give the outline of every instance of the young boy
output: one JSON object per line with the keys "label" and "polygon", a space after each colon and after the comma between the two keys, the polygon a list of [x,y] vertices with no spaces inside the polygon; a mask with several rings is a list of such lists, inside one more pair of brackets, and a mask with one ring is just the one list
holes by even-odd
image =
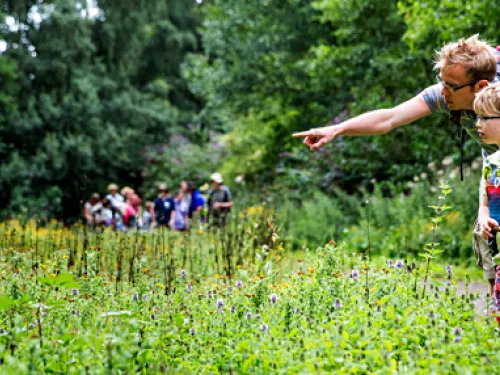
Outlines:
{"label": "young boy", "polygon": [[[480,223],[483,237],[487,239],[490,249],[492,257],[496,255],[499,251],[496,238],[500,220],[500,150],[484,158],[481,186],[481,195],[478,222]],[[500,83],[495,83],[488,86],[478,93],[474,102],[474,109],[477,115],[477,121],[476,126],[478,130],[478,134],[484,143],[489,144],[500,145]],[[492,296],[494,289],[494,278],[490,284],[490,289]]]}

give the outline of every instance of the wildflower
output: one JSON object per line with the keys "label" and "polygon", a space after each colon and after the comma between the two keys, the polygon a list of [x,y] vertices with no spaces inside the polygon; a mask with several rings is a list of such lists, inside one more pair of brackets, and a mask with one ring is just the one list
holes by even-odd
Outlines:
{"label": "wildflower", "polygon": [[343,305],[341,300],[340,299],[336,299],[335,303],[334,304],[334,308],[339,309],[343,308]]}
{"label": "wildflower", "polygon": [[460,342],[462,341],[462,337],[460,336],[455,336],[453,341],[456,342]]}
{"label": "wildflower", "polygon": [[302,313],[301,312],[301,311],[300,307],[296,307],[295,309],[295,313],[298,314]]}
{"label": "wildflower", "polygon": [[457,336],[461,336],[463,331],[462,330],[460,327],[456,327],[454,330],[454,334]]}
{"label": "wildflower", "polygon": [[233,306],[231,306],[230,311],[230,313],[235,313],[236,312],[236,308],[233,304]]}
{"label": "wildflower", "polygon": [[224,303],[223,299],[218,299],[216,304],[217,306],[217,308],[222,308],[224,304]]}
{"label": "wildflower", "polygon": [[396,267],[400,269],[402,269],[404,264],[403,260],[397,260],[395,264]]}
{"label": "wildflower", "polygon": [[353,269],[351,272],[351,278],[355,280],[357,280],[357,279],[359,276],[359,271],[357,269]]}
{"label": "wildflower", "polygon": [[394,268],[394,262],[390,259],[389,258],[386,262],[388,266],[390,269]]}
{"label": "wildflower", "polygon": [[240,280],[239,279],[236,283],[236,287],[239,288],[241,288],[243,286],[243,282]]}
{"label": "wildflower", "polygon": [[71,293],[72,293],[73,296],[77,296],[79,292],[77,288],[73,288]]}
{"label": "wildflower", "polygon": [[264,332],[267,332],[269,328],[267,324],[263,323],[260,326],[260,330]]}
{"label": "wildflower", "polygon": [[193,287],[192,284],[188,284],[186,289],[187,293],[190,293],[191,292]]}
{"label": "wildflower", "polygon": [[207,292],[207,297],[210,298],[212,298],[212,292],[210,291]]}
{"label": "wildflower", "polygon": [[270,302],[274,304],[277,303],[278,299],[278,296],[276,294],[272,294],[270,297]]}
{"label": "wildflower", "polygon": [[134,292],[132,298],[133,301],[138,301],[139,299],[139,297],[137,292]]}
{"label": "wildflower", "polygon": [[446,271],[449,277],[450,276],[451,278],[452,272],[452,267],[449,263],[446,267]]}
{"label": "wildflower", "polygon": [[143,301],[146,301],[150,298],[146,295],[143,295],[142,298]]}
{"label": "wildflower", "polygon": [[185,278],[187,275],[186,271],[183,269],[180,274],[182,278]]}
{"label": "wildflower", "polygon": [[251,312],[247,312],[246,317],[248,320],[252,319],[252,313]]}
{"label": "wildflower", "polygon": [[72,310],[72,315],[78,316],[79,314],[79,310]]}
{"label": "wildflower", "polygon": [[[29,323],[28,325],[28,329],[34,329],[36,325],[33,323]],[[4,330],[2,328],[1,332],[2,331],[1,333],[3,333]]]}
{"label": "wildflower", "polygon": [[189,331],[189,332],[193,337],[196,333],[196,329],[195,328],[191,328]]}

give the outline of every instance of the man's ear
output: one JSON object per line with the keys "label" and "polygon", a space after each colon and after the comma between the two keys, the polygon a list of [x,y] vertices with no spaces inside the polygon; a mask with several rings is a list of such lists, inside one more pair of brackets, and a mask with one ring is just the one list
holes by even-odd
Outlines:
{"label": "man's ear", "polygon": [[481,80],[474,85],[475,91],[476,93],[480,91],[489,85],[489,81],[485,80]]}

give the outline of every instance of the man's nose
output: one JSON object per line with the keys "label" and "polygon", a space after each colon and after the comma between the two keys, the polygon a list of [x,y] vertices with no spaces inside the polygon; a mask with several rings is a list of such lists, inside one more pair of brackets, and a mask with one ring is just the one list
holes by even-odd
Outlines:
{"label": "man's nose", "polygon": [[444,96],[451,94],[450,93],[449,89],[444,85],[442,87],[441,94]]}

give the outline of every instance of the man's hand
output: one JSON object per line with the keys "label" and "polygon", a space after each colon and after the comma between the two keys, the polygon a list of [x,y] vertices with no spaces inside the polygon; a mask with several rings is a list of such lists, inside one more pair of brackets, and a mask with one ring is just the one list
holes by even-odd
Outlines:
{"label": "man's hand", "polygon": [[480,226],[483,238],[487,239],[492,237],[492,233],[493,229],[496,229],[499,225],[499,223],[495,220],[490,217],[486,217],[482,218],[477,219]]}
{"label": "man's hand", "polygon": [[298,138],[304,138],[304,144],[309,147],[311,151],[317,150],[333,140],[337,136],[340,131],[339,125],[334,127],[328,126],[326,127],[318,128],[310,129],[310,130],[293,134],[293,137]]}
{"label": "man's hand", "polygon": [[212,206],[214,207],[212,208],[216,210],[220,208],[221,208],[220,202],[214,202]]}

